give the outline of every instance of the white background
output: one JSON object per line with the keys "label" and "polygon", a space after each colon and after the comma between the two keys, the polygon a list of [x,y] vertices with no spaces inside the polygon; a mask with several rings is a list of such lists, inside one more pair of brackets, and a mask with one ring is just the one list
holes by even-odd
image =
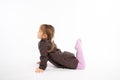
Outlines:
{"label": "white background", "polygon": [[[119,50],[120,40],[120,28],[119,30],[120,24],[120,4],[119,0],[0,0],[0,80],[120,80],[120,48]],[[38,43],[37,34],[40,24],[42,24],[45,23],[50,24],[54,26],[56,31],[55,34],[54,40],[58,47],[63,51],[69,51],[74,53],[75,55],[75,51],[74,47],[75,43],[78,38],[81,38],[84,55],[86,63],[86,69],[84,70],[76,70],[62,69],[54,68],[54,66],[49,63],[47,69],[41,74],[37,74],[33,71],[39,66],[35,63],[40,60],[39,59]]]}

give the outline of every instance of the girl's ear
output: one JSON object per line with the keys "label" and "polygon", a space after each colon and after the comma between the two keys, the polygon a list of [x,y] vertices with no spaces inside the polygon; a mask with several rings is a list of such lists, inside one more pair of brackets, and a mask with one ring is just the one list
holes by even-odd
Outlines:
{"label": "girl's ear", "polygon": [[47,38],[47,34],[43,34],[43,38]]}

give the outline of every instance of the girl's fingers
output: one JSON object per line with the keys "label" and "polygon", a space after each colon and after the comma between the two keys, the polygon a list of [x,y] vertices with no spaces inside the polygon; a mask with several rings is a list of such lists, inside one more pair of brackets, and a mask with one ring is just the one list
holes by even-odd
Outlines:
{"label": "girl's fingers", "polygon": [[37,73],[39,73],[43,72],[43,70],[38,68],[34,71]]}

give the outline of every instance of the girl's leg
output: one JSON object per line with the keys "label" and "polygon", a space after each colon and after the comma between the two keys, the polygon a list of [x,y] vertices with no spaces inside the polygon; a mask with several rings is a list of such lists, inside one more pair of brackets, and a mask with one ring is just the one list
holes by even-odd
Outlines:
{"label": "girl's leg", "polygon": [[76,52],[76,58],[77,58],[79,62],[77,68],[78,69],[84,69],[85,67],[85,63],[82,50],[81,45],[81,41],[82,40],[78,39],[75,46]]}

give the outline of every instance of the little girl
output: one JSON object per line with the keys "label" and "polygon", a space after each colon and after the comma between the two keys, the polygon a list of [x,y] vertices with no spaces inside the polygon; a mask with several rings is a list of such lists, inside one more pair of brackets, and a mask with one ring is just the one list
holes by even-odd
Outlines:
{"label": "little girl", "polygon": [[77,54],[76,52],[76,57],[71,53],[66,51],[62,52],[60,51],[62,50],[58,49],[52,39],[53,39],[55,30],[54,31],[54,27],[51,25],[46,24],[42,24],[40,27],[38,34],[38,38],[41,39],[39,43],[38,42],[38,46],[40,53],[41,56],[40,57],[39,67],[37,68],[35,72],[39,73],[44,71],[46,69],[47,65],[47,61],[51,62],[51,63],[57,67],[62,68],[75,69],[79,69],[81,70],[85,68],[85,65],[82,51],[81,46],[81,41],[79,38],[77,41],[75,47]]}

